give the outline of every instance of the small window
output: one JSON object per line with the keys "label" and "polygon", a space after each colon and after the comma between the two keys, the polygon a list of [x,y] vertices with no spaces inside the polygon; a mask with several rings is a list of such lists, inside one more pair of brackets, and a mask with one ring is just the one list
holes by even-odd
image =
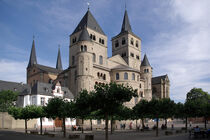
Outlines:
{"label": "small window", "polygon": [[84,45],[84,51],[87,51],[87,47],[88,46]]}
{"label": "small window", "polygon": [[134,57],[134,54],[132,53],[130,53],[131,57]]}
{"label": "small window", "polygon": [[140,83],[139,88],[141,88],[142,87]]}
{"label": "small window", "polygon": [[93,62],[96,62],[96,56],[94,52],[93,55]]}
{"label": "small window", "polygon": [[139,47],[138,42],[137,40],[136,42],[136,47],[138,48]]}
{"label": "small window", "polygon": [[137,55],[136,54],[136,59],[140,60],[139,59],[139,56]]}
{"label": "small window", "polygon": [[73,55],[72,57],[72,65],[74,65],[75,61],[75,57]]}
{"label": "small window", "polygon": [[83,45],[81,45],[81,52],[85,51],[84,50]]}
{"label": "small window", "polygon": [[99,62],[102,66],[103,62],[103,56],[100,55],[99,58]]}
{"label": "small window", "polygon": [[91,34],[90,33],[90,38],[93,39],[93,35]]}
{"label": "small window", "polygon": [[76,84],[77,73],[76,69],[74,72],[74,81]]}
{"label": "small window", "polygon": [[41,97],[41,105],[44,106],[45,104],[45,98],[43,97]]}
{"label": "small window", "polygon": [[140,76],[138,74],[137,79],[137,81],[140,81]]}
{"label": "small window", "polygon": [[60,93],[60,89],[58,87],[57,89],[57,93]]}
{"label": "small window", "polygon": [[124,74],[124,80],[128,80],[128,73],[126,71]]}
{"label": "small window", "polygon": [[102,39],[102,44],[104,44],[104,39]]}
{"label": "small window", "polygon": [[122,45],[126,44],[126,41],[124,37],[122,39]]}
{"label": "small window", "polygon": [[136,74],[132,73],[132,80],[135,80],[135,75]]}
{"label": "small window", "polygon": [[106,80],[106,74],[103,75],[103,80]]}
{"label": "small window", "polygon": [[119,47],[119,43],[117,39],[115,42],[115,48]]}
{"label": "small window", "polygon": [[133,38],[132,37],[130,42],[132,46],[134,43]]}
{"label": "small window", "polygon": [[119,80],[120,76],[119,77],[119,73],[116,73],[116,80]]}
{"label": "small window", "polygon": [[99,43],[103,42],[102,41],[100,37],[99,39]]}
{"label": "small window", "polygon": [[94,34],[93,36],[93,40],[96,40],[96,36]]}
{"label": "small window", "polygon": [[126,55],[126,52],[125,52],[120,55],[123,57],[127,56]]}

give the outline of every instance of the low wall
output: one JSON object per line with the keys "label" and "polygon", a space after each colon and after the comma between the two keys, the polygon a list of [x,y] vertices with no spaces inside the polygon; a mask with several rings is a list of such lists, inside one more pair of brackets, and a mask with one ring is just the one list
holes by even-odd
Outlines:
{"label": "low wall", "polygon": [[[10,115],[6,112],[0,112],[0,128],[3,129],[12,129],[21,128],[25,128],[25,121],[23,120],[16,120]],[[34,120],[29,120],[28,123],[28,128],[35,128],[35,127],[37,123],[37,119],[32,119]]]}

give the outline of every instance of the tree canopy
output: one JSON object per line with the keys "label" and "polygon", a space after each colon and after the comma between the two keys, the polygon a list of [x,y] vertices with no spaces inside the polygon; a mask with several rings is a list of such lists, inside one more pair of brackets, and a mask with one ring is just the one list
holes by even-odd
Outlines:
{"label": "tree canopy", "polygon": [[9,107],[14,106],[14,103],[17,99],[18,94],[19,93],[8,90],[6,91],[7,90],[3,90],[5,91],[1,91],[0,94],[0,112],[7,112]]}

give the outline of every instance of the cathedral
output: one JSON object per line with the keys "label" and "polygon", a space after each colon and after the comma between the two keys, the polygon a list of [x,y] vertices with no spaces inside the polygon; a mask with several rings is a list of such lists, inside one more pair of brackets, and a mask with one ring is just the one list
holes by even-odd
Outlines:
{"label": "cathedral", "polygon": [[139,96],[134,98],[125,105],[131,108],[142,99],[150,100],[153,98],[169,98],[170,81],[167,75],[164,75],[156,77],[152,77],[153,68],[149,62],[147,55],[145,54],[142,60],[141,48],[142,50],[141,42],[141,38],[135,34],[131,27],[127,11],[126,9],[122,23],[121,30],[116,36],[112,37],[112,56],[108,58],[107,45],[107,36],[99,25],[89,9],[88,10],[70,36],[69,45],[69,68],[63,69],[62,65],[60,47],[58,51],[57,62],[55,68],[42,65],[37,62],[35,47],[35,41],[33,40],[29,62],[27,68],[27,84],[32,87],[38,82],[53,84],[54,83],[59,83],[63,87],[67,87],[74,96],[77,97],[80,91],[84,89],[89,91],[94,90],[94,85],[98,84],[114,82],[118,84],[122,84],[131,86],[138,91]]}

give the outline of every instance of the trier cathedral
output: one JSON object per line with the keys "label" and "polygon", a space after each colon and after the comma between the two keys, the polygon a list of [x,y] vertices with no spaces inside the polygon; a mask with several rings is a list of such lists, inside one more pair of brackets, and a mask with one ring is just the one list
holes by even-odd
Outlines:
{"label": "trier cathedral", "polygon": [[36,82],[55,83],[59,81],[62,86],[67,87],[74,94],[75,98],[82,89],[86,89],[89,91],[94,90],[94,86],[95,84],[115,82],[119,84],[127,84],[138,90],[138,97],[125,104],[129,107],[132,107],[141,99],[151,100],[153,98],[169,98],[169,92],[170,84],[168,76],[166,75],[156,77],[152,77],[152,72],[153,70],[145,53],[143,60],[142,61],[141,48],[141,38],[134,33],[131,27],[126,9],[125,12],[120,33],[113,37],[112,38],[112,57],[107,57],[107,36],[97,22],[89,9],[70,36],[69,53],[69,66],[66,70],[62,68],[60,49],[58,51],[56,68],[45,66],[38,63],[36,58],[35,41],[33,40],[31,53],[29,63],[27,69],[27,84],[33,86]]}

